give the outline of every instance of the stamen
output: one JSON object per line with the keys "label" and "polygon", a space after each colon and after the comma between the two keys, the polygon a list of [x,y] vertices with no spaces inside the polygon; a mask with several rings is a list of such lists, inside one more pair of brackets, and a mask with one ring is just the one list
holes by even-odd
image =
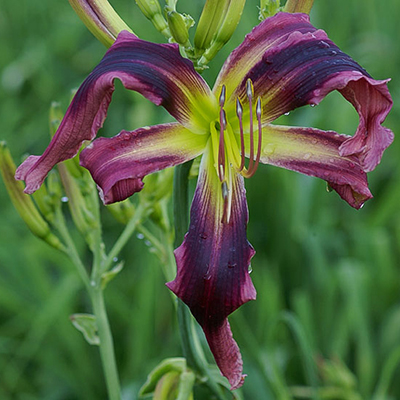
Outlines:
{"label": "stamen", "polygon": [[252,83],[250,79],[248,79],[246,83],[246,90],[249,103],[249,107],[250,133],[250,159],[248,169],[250,171],[252,170],[254,162],[254,142],[253,121],[253,111],[252,106],[253,94],[253,90]]}
{"label": "stamen", "polygon": [[246,93],[249,104],[249,128],[250,144],[249,165],[246,170],[244,157],[245,157],[244,135],[243,130],[243,109],[239,99],[237,99],[236,107],[236,111],[239,121],[241,141],[241,152],[242,157],[239,172],[242,172],[243,177],[249,178],[253,176],[258,167],[261,155],[262,141],[262,128],[261,119],[262,111],[261,98],[257,97],[256,109],[256,113],[258,124],[258,143],[256,156],[254,158],[254,140],[253,117],[253,87],[252,82],[249,78],[246,83]]}
{"label": "stamen", "polygon": [[225,159],[224,136],[224,131],[227,125],[226,116],[223,107],[225,103],[226,93],[226,88],[223,84],[219,100],[220,110],[220,138],[219,142],[218,163],[218,168],[219,178],[222,183],[225,179]]}
{"label": "stamen", "polygon": [[262,111],[261,102],[261,98],[259,97],[258,96],[256,108],[256,113],[258,124],[258,145],[256,158],[254,164],[251,169],[249,165],[249,168],[247,177],[249,178],[253,176],[257,169],[259,164],[261,154],[262,140],[262,136],[261,117]]}
{"label": "stamen", "polygon": [[240,131],[241,147],[241,163],[239,168],[239,172],[243,170],[245,163],[245,147],[244,143],[243,122],[243,118],[242,120],[243,114],[243,108],[240,102],[239,98],[237,98],[236,103],[236,113],[239,120]]}

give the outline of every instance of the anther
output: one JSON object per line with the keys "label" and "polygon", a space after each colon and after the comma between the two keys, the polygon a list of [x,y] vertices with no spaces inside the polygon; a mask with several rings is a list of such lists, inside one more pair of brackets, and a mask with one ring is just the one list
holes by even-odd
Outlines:
{"label": "anther", "polygon": [[219,103],[220,107],[223,107],[225,103],[226,95],[226,89],[225,85],[222,85],[221,91],[219,99]]}
{"label": "anther", "polygon": [[253,87],[251,79],[248,79],[246,83],[246,93],[249,100],[253,98]]}

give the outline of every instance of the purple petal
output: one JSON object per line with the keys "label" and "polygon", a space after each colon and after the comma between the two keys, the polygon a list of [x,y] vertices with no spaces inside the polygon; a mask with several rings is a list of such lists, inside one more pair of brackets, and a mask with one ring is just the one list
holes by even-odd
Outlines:
{"label": "purple petal", "polygon": [[267,125],[263,127],[263,148],[261,158],[261,162],[281,167],[326,180],[331,187],[346,201],[353,207],[357,209],[361,208],[365,201],[372,197],[368,187],[367,177],[357,156],[340,156],[339,151],[340,146],[348,140],[348,136],[338,134],[331,131],[325,131],[309,128],[288,127]]}
{"label": "purple petal", "polygon": [[387,88],[388,80],[380,81],[373,80],[366,71],[333,43],[322,30],[318,30],[311,25],[307,15],[281,13],[267,19],[253,29],[243,42],[231,55],[225,64],[217,81],[214,91],[218,92],[220,85],[225,84],[230,98],[230,113],[227,109],[228,118],[234,116],[234,101],[240,97],[246,113],[246,80],[251,79],[253,83],[255,96],[262,97],[262,111],[264,123],[270,122],[283,114],[306,104],[316,105],[329,93],[334,90],[339,90],[347,100],[353,104],[360,116],[360,124],[354,137],[348,140],[341,148],[341,155],[359,154],[362,167],[366,171],[372,171],[380,161],[383,152],[393,140],[393,133],[388,129],[381,126],[392,106],[392,101]]}
{"label": "purple petal", "polygon": [[98,186],[103,203],[108,204],[123,200],[142,189],[143,185],[142,178],[147,174],[185,162],[196,157],[203,152],[208,139],[207,135],[195,134],[189,131],[181,125],[176,123],[141,128],[132,132],[123,131],[118,135],[112,138],[99,138],[95,140],[81,152],[80,159],[81,165],[89,170]]}
{"label": "purple petal", "polygon": [[209,153],[204,155],[201,166],[199,178],[192,206],[190,227],[181,246],[175,252],[178,270],[176,279],[166,285],[189,306],[193,314],[203,329],[218,366],[223,374],[229,381],[233,389],[243,384],[242,361],[239,349],[232,336],[226,317],[247,301],[255,299],[256,293],[248,272],[248,268],[254,251],[246,238],[246,229],[248,218],[248,213],[243,178],[235,173],[232,186],[232,204],[230,223],[222,223],[223,209],[223,202],[220,182],[213,166],[213,156]]}
{"label": "purple petal", "polygon": [[155,44],[138,39],[134,35],[124,31],[119,35],[117,40],[108,51],[100,63],[82,84],[71,103],[59,128],[43,155],[31,157],[17,169],[16,178],[26,181],[25,193],[31,193],[38,189],[48,173],[55,164],[76,155],[83,141],[92,139],[96,136],[98,129],[102,127],[114,89],[114,79],[118,78],[123,84],[128,89],[137,91],[157,105],[162,105],[180,122],[196,132],[209,130],[209,114],[214,110],[212,101],[215,101],[206,83],[194,69],[190,61],[181,57],[177,45],[171,44]]}

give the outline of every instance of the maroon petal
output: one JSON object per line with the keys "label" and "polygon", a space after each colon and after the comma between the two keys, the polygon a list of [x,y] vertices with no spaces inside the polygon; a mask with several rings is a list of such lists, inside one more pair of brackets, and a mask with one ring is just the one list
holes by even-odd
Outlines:
{"label": "maroon petal", "polygon": [[203,158],[197,186],[191,209],[191,218],[190,227],[181,246],[175,252],[178,270],[176,279],[166,285],[189,306],[193,314],[203,329],[218,366],[223,374],[229,381],[233,390],[243,384],[242,361],[239,349],[232,336],[226,317],[247,301],[256,299],[256,292],[249,275],[248,268],[254,251],[246,238],[246,229],[248,218],[248,213],[243,178],[235,173],[232,185],[232,202],[231,217],[228,223],[222,223],[223,209],[223,201],[220,182],[213,164],[213,156],[208,152]]}
{"label": "maroon petal", "polygon": [[253,29],[243,42],[231,55],[225,64],[217,81],[214,92],[218,92],[221,85],[226,84],[230,104],[227,108],[228,119],[233,119],[235,110],[234,103],[236,98],[240,98],[243,104],[247,103],[246,90],[246,80],[251,79],[253,83],[255,96],[262,97],[262,117],[264,123],[270,122],[281,115],[306,104],[316,105],[331,91],[339,90],[347,100],[353,104],[360,116],[360,123],[355,136],[344,144],[341,149],[341,155],[359,154],[362,167],[366,171],[372,170],[379,162],[383,152],[393,140],[393,133],[388,129],[381,126],[392,106],[392,101],[387,88],[387,81],[376,81],[350,57],[344,53],[329,39],[324,31],[315,29],[309,22],[309,17],[304,14],[294,14],[281,13],[269,18]]}
{"label": "maroon petal", "polygon": [[361,208],[365,201],[372,197],[368,187],[367,176],[362,167],[359,158],[353,155],[347,156],[340,156],[339,151],[341,146],[350,137],[330,131],[322,131],[317,129],[266,125],[263,129],[263,148],[261,156],[261,162],[281,167],[326,180],[331,187],[346,201],[353,207],[357,209]]}
{"label": "maroon petal", "polygon": [[114,89],[114,79],[118,78],[127,89],[134,90],[140,93],[157,105],[162,105],[182,124],[197,132],[209,130],[209,114],[214,110],[214,99],[207,84],[194,69],[190,61],[181,57],[178,46],[173,44],[155,44],[138,39],[135,35],[123,31],[99,64],[82,84],[71,103],[59,128],[48,147],[42,156],[31,156],[17,169],[16,178],[26,181],[25,193],[31,193],[39,188],[47,174],[55,164],[76,155],[83,141],[92,139],[96,136],[98,129],[102,127]]}
{"label": "maroon petal", "polygon": [[100,191],[100,195],[104,203],[108,204],[123,200],[142,189],[143,185],[142,178],[147,174],[182,163],[194,158],[203,152],[208,139],[207,135],[195,134],[191,132],[178,123],[171,123],[162,125],[141,128],[132,132],[123,131],[118,135],[112,138],[99,138],[95,140],[81,152],[80,159],[81,165],[89,170]]}

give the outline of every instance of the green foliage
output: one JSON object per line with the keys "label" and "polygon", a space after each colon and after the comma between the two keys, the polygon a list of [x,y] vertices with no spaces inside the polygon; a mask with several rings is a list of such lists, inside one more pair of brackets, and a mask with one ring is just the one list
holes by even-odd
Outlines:
{"label": "green foliage", "polygon": [[[258,300],[245,305],[231,317],[233,332],[243,352],[246,383],[241,391],[244,399],[270,400],[293,399],[388,400],[400,398],[400,207],[399,142],[395,141],[385,154],[381,165],[368,177],[374,197],[359,211],[353,210],[334,193],[327,193],[324,182],[272,167],[261,166],[254,177],[246,182],[250,214],[248,238],[257,251],[252,263],[252,278],[258,292]],[[97,345],[89,347],[69,321],[70,314],[91,311],[79,279],[67,258],[32,236],[9,201],[4,185],[0,185],[0,399],[47,399],[106,399]],[[87,30],[66,1],[5,0],[0,9],[0,140],[6,140],[16,161],[25,153],[40,154],[48,144],[48,110],[52,101],[60,101],[63,111],[67,107],[71,89],[78,85],[103,56],[104,48]],[[157,256],[157,241],[165,241],[165,234],[154,222],[148,221],[139,235],[133,238],[122,254],[125,267],[107,287],[106,298],[122,382],[124,399],[135,399],[149,372],[165,358],[181,356],[174,306],[160,267],[167,257]],[[341,48],[352,56],[377,79],[391,77],[397,81],[400,49],[397,44],[400,3],[394,0],[384,2],[335,0],[316,2],[310,17],[317,27],[325,30]],[[118,86],[102,134],[110,137],[119,131],[171,120],[167,113]],[[358,121],[356,113],[337,93],[333,93],[317,107],[298,110],[282,118],[283,123],[329,129],[352,134]],[[248,1],[237,30],[229,43],[212,61],[203,75],[212,84],[225,58],[258,21],[258,1]],[[163,42],[163,36],[154,30],[132,1],[116,0],[112,4],[139,36],[145,39]],[[102,212],[106,246],[110,246],[123,229],[103,206]],[[386,123],[396,133],[400,125],[399,102],[400,92],[395,84],[390,84],[395,106]],[[181,1],[178,7],[198,20],[204,2]],[[194,400],[209,399],[202,389],[195,385]],[[81,238],[79,232],[74,232],[77,244]]]}

